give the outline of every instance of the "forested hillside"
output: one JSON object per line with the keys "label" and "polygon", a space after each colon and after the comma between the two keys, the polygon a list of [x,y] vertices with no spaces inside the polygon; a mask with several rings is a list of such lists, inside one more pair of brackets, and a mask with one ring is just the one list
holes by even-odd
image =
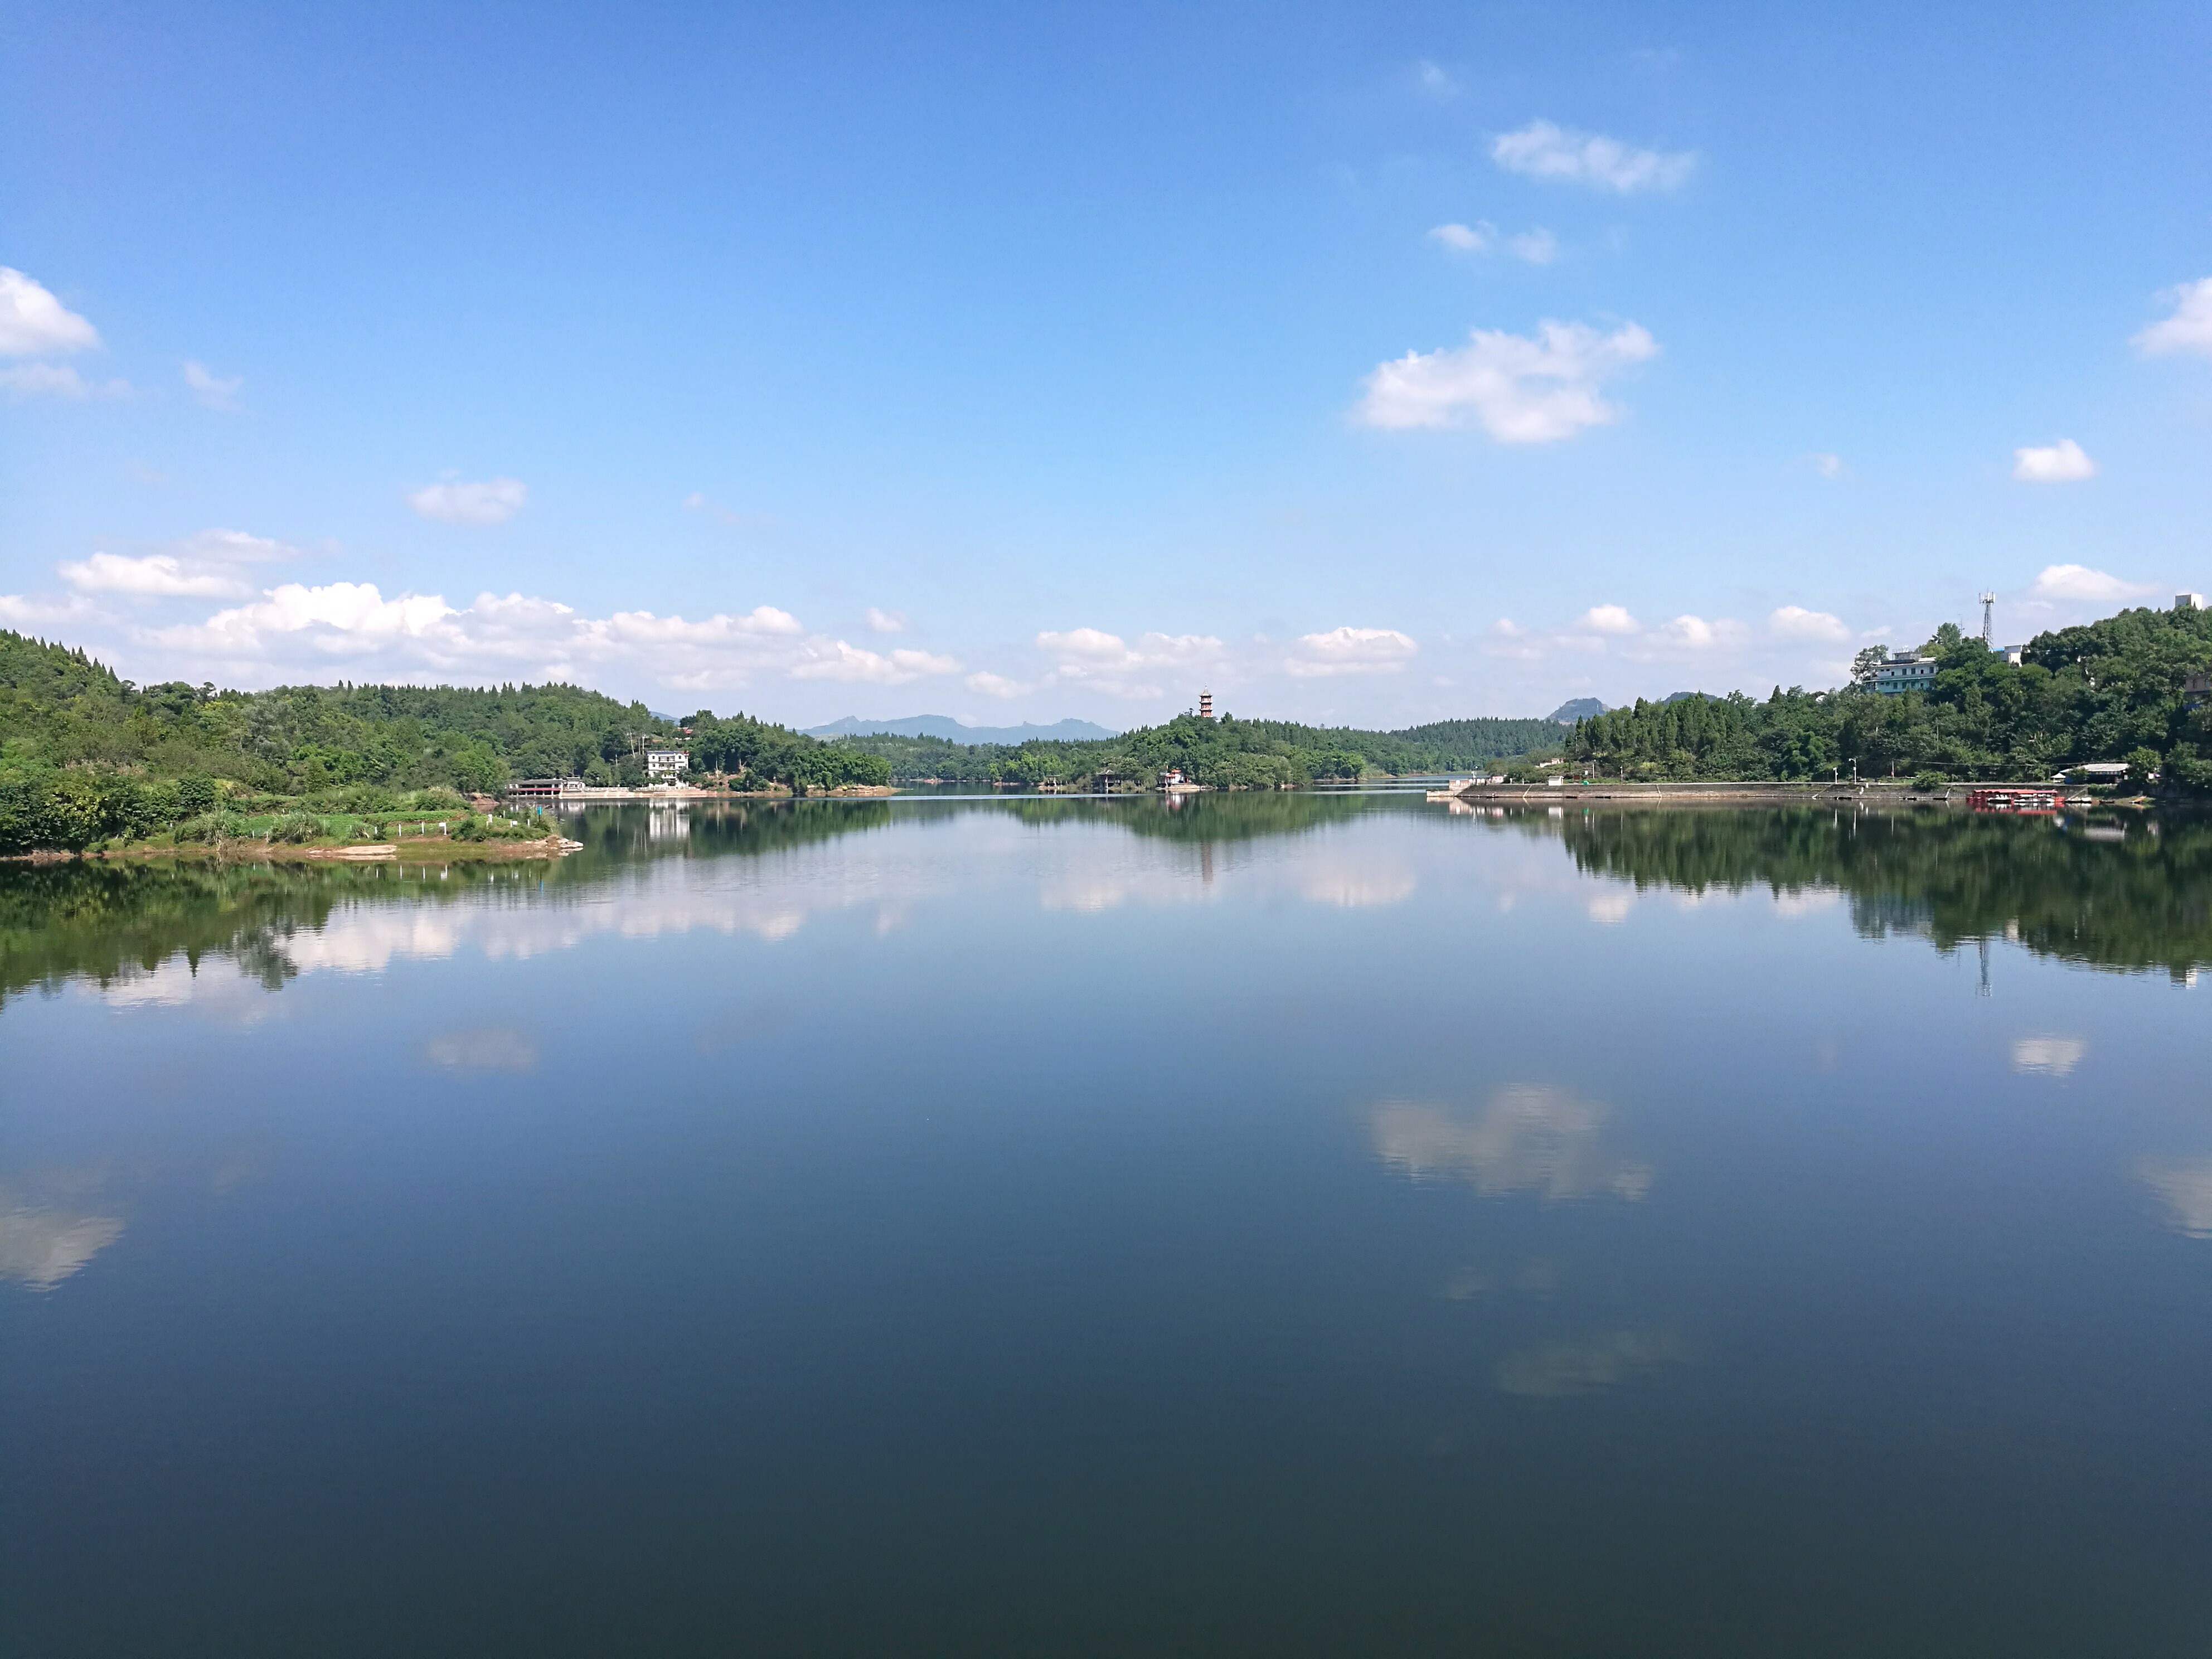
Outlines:
{"label": "forested hillside", "polygon": [[[139,688],[77,651],[0,629],[0,853],[141,836],[209,813],[220,803],[246,796],[308,801],[334,810],[378,809],[423,789],[494,792],[515,777],[575,775],[600,784],[643,783],[642,747],[677,738],[675,724],[599,693],[561,684],[485,689],[377,685],[301,686],[249,693],[174,683]],[[742,716],[726,723],[702,714],[708,727],[746,732],[732,763],[757,781],[801,787],[882,780],[882,763]]]}
{"label": "forested hillside", "polygon": [[1162,771],[1177,767],[1194,781],[1218,787],[1276,787],[1382,773],[1401,775],[1463,770],[1509,758],[1555,751],[1565,734],[1557,724],[1540,720],[1481,719],[1443,722],[1388,732],[1223,717],[1211,721],[1184,714],[1162,726],[1140,728],[1109,739],[1078,742],[1032,742],[1020,745],[958,744],[943,739],[880,734],[836,738],[835,745],[881,757],[889,763],[894,781],[1037,783],[1054,777],[1070,784],[1097,781],[1108,773],[1118,781],[1150,786]]}
{"label": "forested hillside", "polygon": [[2129,762],[2139,784],[2159,772],[2163,787],[2177,792],[2212,793],[2212,704],[2187,689],[2190,678],[2212,670],[2212,611],[2142,609],[2036,637],[2017,666],[1948,623],[1929,644],[1940,665],[1931,690],[1885,697],[1863,682],[1827,692],[1778,689],[1763,702],[1742,695],[1635,705],[1578,722],[1566,743],[1569,760],[1596,776],[1666,779],[1810,779],[1856,768],[1863,776],[1929,776],[1948,780],[2037,780],[2081,762]]}
{"label": "forested hillside", "polygon": [[203,774],[267,792],[306,793],[334,784],[370,782],[402,787],[443,785],[465,789],[494,789],[512,776],[597,770],[611,781],[642,736],[660,736],[672,729],[644,709],[569,685],[509,686],[489,690],[378,685],[302,686],[248,694],[175,682],[137,688],[80,652],[0,630],[0,767],[38,764],[131,771],[158,778]]}

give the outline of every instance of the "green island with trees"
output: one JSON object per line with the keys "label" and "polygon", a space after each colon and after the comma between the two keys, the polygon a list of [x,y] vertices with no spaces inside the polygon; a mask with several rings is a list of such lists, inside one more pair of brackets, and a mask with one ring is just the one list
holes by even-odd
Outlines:
{"label": "green island with trees", "polygon": [[1832,774],[1911,777],[1924,784],[1972,781],[2037,781],[2081,763],[2127,763],[2131,783],[2180,796],[2212,793],[2212,701],[2188,684],[2212,669],[2212,611],[2137,608],[2088,624],[2043,633],[2027,644],[2018,665],[1948,623],[1924,647],[1938,669],[1929,689],[1883,696],[1872,683],[1887,651],[1875,646],[1859,653],[1850,684],[1829,692],[1776,688],[1768,700],[1692,696],[1616,709],[1578,722],[1565,742],[1569,766],[1595,777],[1658,781],[1824,779]]}

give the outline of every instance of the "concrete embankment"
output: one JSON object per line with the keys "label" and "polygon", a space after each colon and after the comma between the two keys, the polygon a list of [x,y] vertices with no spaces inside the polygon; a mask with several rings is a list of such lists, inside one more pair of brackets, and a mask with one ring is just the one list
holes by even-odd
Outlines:
{"label": "concrete embankment", "polygon": [[1748,781],[1633,783],[1612,780],[1560,784],[1509,785],[1472,784],[1437,793],[1473,805],[1926,805],[1964,804],[1969,786],[1958,785],[1922,792],[1899,783],[1830,784]]}

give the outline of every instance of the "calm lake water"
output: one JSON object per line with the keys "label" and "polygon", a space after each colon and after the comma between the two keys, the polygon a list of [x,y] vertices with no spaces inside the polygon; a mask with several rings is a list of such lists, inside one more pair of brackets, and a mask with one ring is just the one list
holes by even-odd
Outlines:
{"label": "calm lake water", "polygon": [[684,811],[605,807],[574,821],[586,850],[556,866],[0,872],[0,1650],[11,1656],[778,1655],[2191,1655],[2212,1651],[2212,824],[1802,813],[1466,814],[1406,796],[830,802]]}

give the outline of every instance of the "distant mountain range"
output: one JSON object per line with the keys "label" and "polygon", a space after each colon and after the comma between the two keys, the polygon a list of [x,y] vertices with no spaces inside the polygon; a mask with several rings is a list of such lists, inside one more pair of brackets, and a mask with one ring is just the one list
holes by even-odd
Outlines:
{"label": "distant mountain range", "polygon": [[1118,732],[1085,720],[1067,719],[1048,726],[1029,723],[1006,727],[970,726],[947,716],[927,715],[870,721],[853,715],[823,726],[808,729],[808,735],[824,738],[849,735],[882,734],[935,738],[965,745],[985,744],[1018,744],[1033,740],[1099,740],[1119,735]]}
{"label": "distant mountain range", "polygon": [[1553,722],[1571,726],[1579,720],[1591,718],[1607,712],[1607,706],[1595,697],[1586,697],[1569,701],[1562,704],[1547,718]]}

